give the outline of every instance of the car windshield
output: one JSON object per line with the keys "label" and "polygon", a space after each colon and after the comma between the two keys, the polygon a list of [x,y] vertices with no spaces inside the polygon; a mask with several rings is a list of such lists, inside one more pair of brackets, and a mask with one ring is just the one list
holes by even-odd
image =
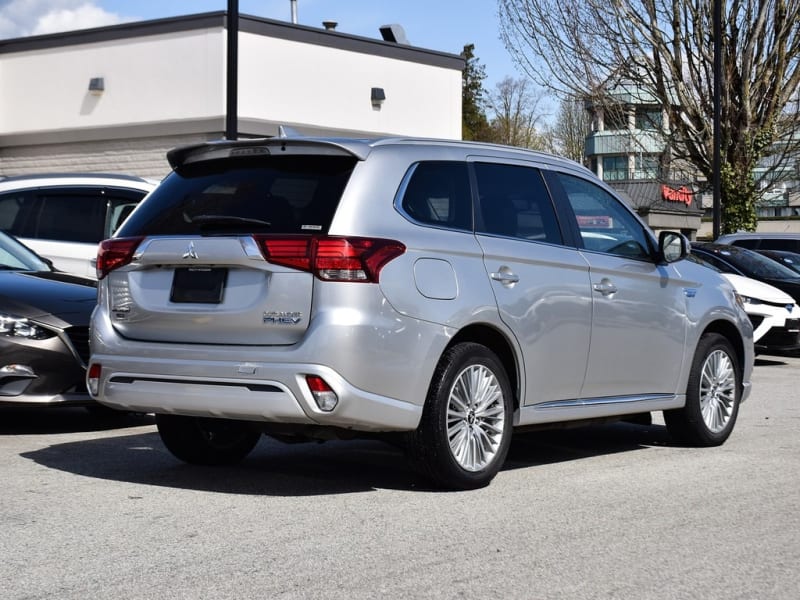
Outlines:
{"label": "car windshield", "polygon": [[718,272],[723,272],[719,268],[714,265],[696,254],[691,254],[686,256],[686,260],[706,267]]}
{"label": "car windshield", "polygon": [[767,278],[772,279],[785,280],[798,279],[798,274],[790,269],[754,251],[735,246],[724,246],[715,248],[713,252],[717,255],[733,264],[740,269],[748,276],[757,279]]}
{"label": "car windshield", "polygon": [[48,264],[32,251],[12,237],[0,231],[0,270],[46,271],[52,270]]}
{"label": "car windshield", "polygon": [[759,250],[758,252],[787,267],[799,274],[800,274],[800,254],[783,251]]}

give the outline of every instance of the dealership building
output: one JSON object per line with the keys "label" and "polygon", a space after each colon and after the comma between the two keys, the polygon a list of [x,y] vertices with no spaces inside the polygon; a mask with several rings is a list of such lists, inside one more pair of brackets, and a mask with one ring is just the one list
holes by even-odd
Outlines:
{"label": "dealership building", "polygon": [[376,39],[342,33],[330,22],[317,28],[241,14],[233,30],[239,30],[233,55],[228,42],[228,20],[225,11],[207,13],[34,37],[0,40],[0,176],[48,172],[119,172],[159,179],[169,171],[164,153],[174,146],[225,137],[230,103],[228,57],[236,56],[236,128],[239,137],[276,136],[282,124],[301,134],[367,137],[390,135],[461,139],[462,56],[408,45],[403,28],[395,25],[376,28]]}

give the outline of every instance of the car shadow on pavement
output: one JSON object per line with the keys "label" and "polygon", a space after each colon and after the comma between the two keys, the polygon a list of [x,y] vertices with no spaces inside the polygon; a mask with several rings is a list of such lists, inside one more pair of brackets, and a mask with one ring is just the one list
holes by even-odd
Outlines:
{"label": "car shadow on pavement", "polygon": [[755,359],[754,367],[779,366],[785,366],[788,364],[785,359],[778,355],[772,355],[768,356],[762,355],[758,355]]}
{"label": "car shadow on pavement", "polygon": [[657,424],[645,425],[620,422],[611,424],[586,426],[561,429],[548,429],[535,432],[520,432],[514,436],[504,469],[525,468],[618,453],[635,451],[658,446],[675,446],[665,427]]}
{"label": "car shadow on pavement", "polygon": [[[309,496],[373,491],[379,489],[440,492],[417,473],[400,448],[380,441],[360,440],[317,443],[286,444],[264,436],[252,453],[237,466],[209,467],[184,464],[176,459],[164,448],[157,433],[148,431],[131,435],[121,435],[57,444],[21,455],[41,465],[82,476],[137,484],[233,494],[288,496]],[[615,424],[575,429],[518,434],[514,439],[504,470],[527,468],[607,454],[633,451],[668,443],[669,439],[663,426]]]}
{"label": "car shadow on pavement", "polygon": [[0,406],[0,435],[73,433],[83,431],[100,431],[154,424],[154,416],[136,413],[118,412],[104,407],[60,406]]}

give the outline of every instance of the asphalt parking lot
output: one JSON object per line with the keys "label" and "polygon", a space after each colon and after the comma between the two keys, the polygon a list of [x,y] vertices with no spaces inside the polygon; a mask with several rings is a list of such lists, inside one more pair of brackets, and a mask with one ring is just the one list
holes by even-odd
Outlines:
{"label": "asphalt parking lot", "polygon": [[177,462],[160,444],[151,416],[106,420],[79,409],[45,410],[0,409],[0,458],[4,488],[0,498],[0,597],[5,599],[166,598],[447,598],[794,599],[800,597],[796,568],[800,558],[800,409],[796,398],[800,358],[758,357],[752,398],[742,406],[735,432],[722,448],[696,449],[672,445],[659,417],[652,426],[618,424],[517,436],[506,466],[488,489],[450,494],[429,489],[395,448],[371,441],[286,445],[265,438],[240,466],[225,469],[192,467]]}

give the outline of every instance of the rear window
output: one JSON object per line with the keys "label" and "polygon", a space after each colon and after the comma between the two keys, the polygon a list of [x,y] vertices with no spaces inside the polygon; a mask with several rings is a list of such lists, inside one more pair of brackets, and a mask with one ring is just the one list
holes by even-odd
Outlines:
{"label": "rear window", "polygon": [[327,233],[343,191],[357,160],[351,157],[311,156],[268,157],[230,160],[209,161],[188,165],[169,175],[117,232],[116,236],[147,235],[236,233],[252,232],[285,234],[298,233]]}

